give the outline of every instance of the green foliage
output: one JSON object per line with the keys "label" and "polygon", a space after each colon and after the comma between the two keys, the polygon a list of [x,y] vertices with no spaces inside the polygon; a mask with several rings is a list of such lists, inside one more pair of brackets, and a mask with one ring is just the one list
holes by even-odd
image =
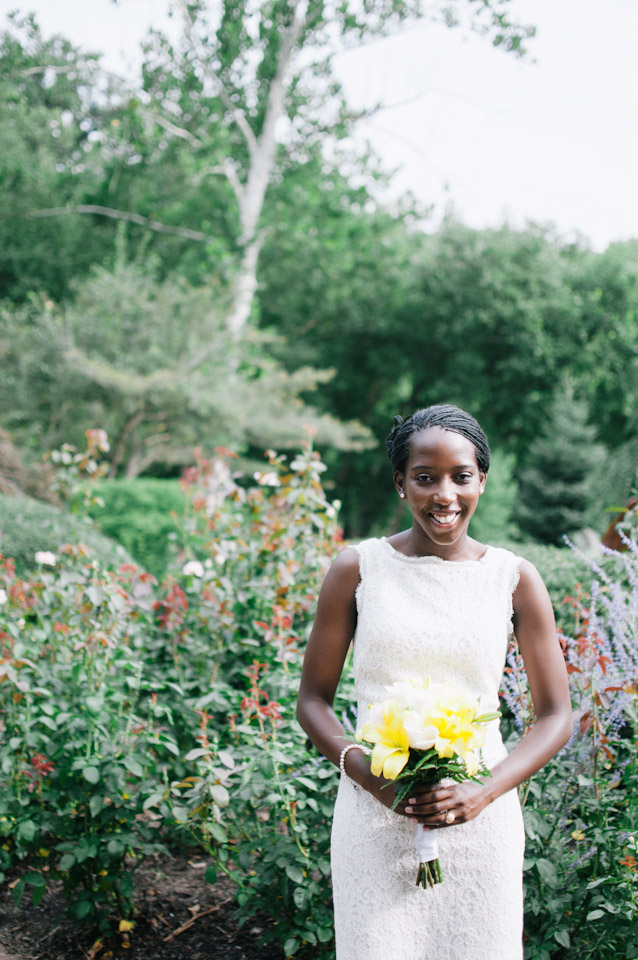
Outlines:
{"label": "green foliage", "polygon": [[506,544],[512,551],[530,561],[538,570],[547,588],[552,601],[557,625],[561,630],[568,630],[573,622],[572,610],[564,603],[564,599],[581,589],[588,591],[595,576],[588,561],[566,546],[559,547],[547,545],[524,543]]}
{"label": "green foliage", "polygon": [[90,513],[102,532],[122,544],[135,561],[158,577],[164,576],[171,554],[175,552],[175,543],[185,508],[185,498],[177,481],[151,478],[139,478],[135,480],[102,481],[96,491],[102,503],[92,507]]}
{"label": "green foliage", "polygon": [[[634,733],[638,717],[635,686],[638,612],[637,544],[632,552],[614,558],[615,570],[599,571],[590,591],[576,590],[568,599],[572,619],[562,638],[570,679],[575,728],[570,743],[522,789],[527,840],[525,865],[525,958],[578,956],[590,960],[635,956],[636,890],[638,807],[638,751]],[[529,697],[519,658],[513,654],[505,681],[508,703],[515,709],[522,729],[530,720]]]}
{"label": "green foliage", "polygon": [[633,438],[607,454],[595,467],[592,473],[589,491],[589,507],[587,518],[589,525],[603,534],[615,515],[606,511],[613,506],[624,506],[638,488],[638,438]]}
{"label": "green foliage", "polygon": [[589,482],[593,468],[603,455],[603,448],[595,442],[596,430],[587,422],[587,405],[576,399],[571,388],[554,398],[548,423],[538,439],[531,445],[524,470],[520,473],[520,498],[517,519],[524,532],[545,543],[560,544],[565,536],[584,526],[589,499]]}
{"label": "green foliage", "polygon": [[124,577],[102,573],[96,564],[86,564],[81,551],[67,551],[59,572],[43,571],[31,581],[16,580],[10,560],[2,564],[2,577],[10,608],[1,632],[4,647],[2,701],[4,726],[0,748],[2,852],[3,870],[16,860],[27,860],[29,868],[12,892],[17,902],[30,886],[34,904],[41,900],[50,879],[61,880],[71,915],[80,920],[89,920],[103,932],[110,931],[109,916],[115,910],[124,918],[132,917],[132,874],[141,857],[164,849],[157,826],[143,804],[149,795],[163,788],[162,759],[177,748],[170,737],[160,733],[162,712],[150,699],[140,660],[144,639],[141,624],[135,624]]}
{"label": "green foliage", "polygon": [[[0,731],[0,834],[0,870],[24,863],[16,899],[28,889],[39,903],[50,880],[60,880],[72,915],[107,932],[118,918],[130,918],[135,865],[170,839],[198,842],[211,858],[207,876],[212,882],[220,870],[234,879],[241,922],[258,913],[278,916],[268,933],[291,956],[330,955],[332,935],[328,848],[337,770],[316,755],[294,717],[301,657],[323,575],[340,541],[335,506],[326,499],[320,481],[324,466],[308,441],[291,462],[270,452],[266,469],[258,472],[254,486],[237,486],[231,460],[201,458],[182,480],[189,504],[181,509],[182,544],[186,555],[157,590],[153,576],[126,562],[115,572],[105,571],[78,550],[60,551],[56,568],[42,568],[29,580],[19,579],[10,560],[0,568],[0,640],[4,647],[0,701],[4,724]],[[346,676],[338,706],[346,710],[352,699],[351,680]],[[118,496],[121,484],[106,484]]]}
{"label": "green foliage", "polygon": [[[291,462],[271,452],[253,484],[238,485],[235,457],[200,458],[181,480],[186,502],[180,513],[182,556],[162,586],[129,562],[111,573],[76,550],[59,551],[58,565],[21,580],[8,560],[0,565],[1,708],[4,726],[0,731],[0,872],[21,864],[21,879],[13,894],[40,901],[51,881],[60,881],[72,915],[108,933],[119,918],[130,919],[135,866],[166,843],[197,842],[209,857],[208,880],[225,873],[234,881],[240,923],[258,915],[273,918],[265,933],[291,957],[333,957],[329,862],[330,824],[337,772],[310,747],[293,714],[301,661],[322,577],[341,540],[334,507],[321,488],[323,465],[309,442]],[[575,948],[586,960],[631,955],[635,902],[638,760],[635,746],[638,600],[634,554],[606,561],[603,585],[593,585],[585,564],[563,548],[515,546],[541,569],[560,613],[577,725],[571,745],[524,788],[527,851],[526,868],[526,956],[556,958]],[[531,705],[522,666],[514,651],[503,685],[510,713],[522,729],[531,719]],[[348,721],[354,694],[348,663],[335,708]]]}
{"label": "green foliage", "polygon": [[60,509],[44,502],[25,496],[0,496],[0,545],[3,553],[14,558],[18,570],[23,577],[36,568],[35,553],[41,551],[57,553],[59,546],[85,544],[87,557],[99,557],[100,563],[116,566],[129,559],[125,549],[90,525]]}
{"label": "green foliage", "polygon": [[518,494],[518,488],[514,476],[515,459],[513,455],[504,454],[497,450],[493,450],[486,486],[480,498],[476,512],[472,518],[470,532],[471,536],[485,543],[496,544],[516,538],[518,531],[513,520],[513,516]]}
{"label": "green foliage", "polygon": [[289,375],[263,352],[268,337],[249,331],[241,342],[234,340],[225,326],[214,287],[195,289],[176,277],[160,281],[151,263],[127,262],[123,240],[112,268],[94,268],[89,276],[75,285],[75,300],[62,308],[36,297],[27,305],[0,304],[0,333],[7,373],[0,381],[0,420],[18,439],[47,448],[58,447],[66,440],[79,447],[87,431],[99,423],[112,439],[110,474],[134,478],[158,462],[167,471],[187,463],[194,445],[203,438],[210,447],[226,442],[293,445],[306,422],[316,422],[321,441],[337,447],[360,447],[368,442],[367,430],[357,423],[341,423],[328,414],[319,414],[299,398],[331,375],[306,368]]}
{"label": "green foliage", "polygon": [[93,184],[96,171],[97,141],[91,135],[95,128],[98,77],[96,56],[82,53],[60,36],[45,39],[32,17],[13,17],[0,40],[0,137],[3,147],[0,159],[0,296],[22,301],[34,289],[56,297],[65,295],[73,278],[83,274],[91,263],[105,255],[104,231],[89,220],[69,217],[44,218],[37,216],[42,210],[82,202]]}

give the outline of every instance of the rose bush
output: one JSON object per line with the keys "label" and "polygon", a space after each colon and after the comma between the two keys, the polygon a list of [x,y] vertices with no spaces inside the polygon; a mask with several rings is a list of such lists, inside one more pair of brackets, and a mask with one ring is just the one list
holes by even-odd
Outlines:
{"label": "rose bush", "polygon": [[[293,717],[301,660],[323,574],[342,544],[335,508],[322,489],[323,466],[309,439],[290,462],[270,451],[265,469],[248,478],[239,476],[229,450],[207,459],[200,454],[181,482],[189,505],[175,527],[176,556],[162,584],[129,561],[109,570],[89,548],[55,545],[55,564],[43,563],[25,580],[8,557],[0,562],[0,871],[14,875],[13,895],[40,901],[52,879],[61,881],[72,915],[106,932],[123,919],[134,925],[133,886],[136,867],[145,855],[196,841],[209,856],[208,880],[225,873],[235,882],[239,922],[259,914],[268,937],[280,944],[286,956],[333,956],[329,850],[330,824],[338,773],[311,746]],[[525,956],[534,960],[567,957],[576,951],[586,960],[638,957],[635,935],[638,854],[636,725],[638,721],[638,558],[635,543],[629,553],[608,558],[590,590],[573,589],[562,605],[561,638],[569,670],[576,724],[573,738],[561,754],[521,789],[527,827]],[[533,719],[524,672],[514,647],[503,688],[508,717],[520,733]],[[336,706],[347,727],[353,729],[351,676],[348,663]]]}

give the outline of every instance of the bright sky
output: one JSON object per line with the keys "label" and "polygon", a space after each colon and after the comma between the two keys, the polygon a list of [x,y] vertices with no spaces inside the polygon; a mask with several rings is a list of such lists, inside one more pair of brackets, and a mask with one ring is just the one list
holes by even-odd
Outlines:
{"label": "bright sky", "polygon": [[[447,208],[471,226],[482,227],[508,222],[521,226],[526,220],[555,223],[560,233],[570,238],[579,233],[600,250],[612,241],[638,236],[638,190],[635,183],[638,152],[638,2],[627,0],[512,0],[512,11],[520,20],[536,25],[539,35],[530,43],[534,61],[521,62],[492,48],[484,39],[428,24],[337,57],[336,64],[353,107],[382,102],[388,107],[359,127],[357,137],[370,141],[388,169],[396,169],[394,191],[409,189],[423,202],[435,206],[434,225]],[[85,49],[105,52],[107,66],[132,76],[138,46],[149,25],[176,28],[167,18],[168,0],[87,0],[0,0],[0,17],[13,9],[35,11],[46,33],[60,32]]]}

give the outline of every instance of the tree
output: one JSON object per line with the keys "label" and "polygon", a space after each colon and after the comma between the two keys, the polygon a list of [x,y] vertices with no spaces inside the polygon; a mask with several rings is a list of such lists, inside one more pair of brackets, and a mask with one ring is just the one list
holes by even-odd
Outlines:
{"label": "tree", "polygon": [[181,279],[168,278],[160,282],[148,262],[128,262],[122,242],[113,268],[95,267],[89,276],[76,284],[74,301],[61,308],[36,296],[29,304],[15,308],[6,304],[0,311],[0,338],[5,375],[0,380],[0,423],[24,443],[43,450],[69,442],[81,445],[85,429],[98,426],[108,430],[112,448],[111,475],[134,477],[160,462],[168,472],[190,461],[193,446],[225,444],[241,449],[250,446],[295,446],[309,421],[317,427],[319,441],[339,447],[366,446],[369,432],[356,423],[341,423],[328,414],[319,414],[300,399],[301,391],[315,388],[331,374],[305,368],[289,375],[263,352],[269,338],[255,332],[231,344],[237,363],[230,368],[231,335],[224,321],[224,298],[213,287],[193,288]]}
{"label": "tree", "polygon": [[35,214],[45,207],[78,205],[99,180],[101,163],[92,134],[98,111],[95,104],[99,85],[97,57],[81,53],[60,36],[45,40],[32,17],[20,18],[13,16],[0,40],[0,213],[0,296],[21,300],[34,289],[59,299],[68,292],[70,280],[86,271],[91,263],[105,255],[104,228],[82,218],[36,218]]}
{"label": "tree", "polygon": [[[252,5],[243,0],[223,0],[217,21],[203,0],[176,0],[184,25],[183,39],[174,46],[155,33],[147,46],[141,95],[126,96],[123,88],[124,123],[104,130],[103,152],[120,172],[124,162],[132,167],[152,162],[164,170],[176,144],[182,148],[180,162],[170,167],[182,184],[205,199],[199,210],[188,204],[194,222],[180,225],[212,252],[209,269],[219,274],[219,247],[232,255],[231,288],[225,319],[230,332],[237,337],[250,318],[256,288],[258,258],[271,221],[267,208],[267,191],[292,166],[320,153],[327,138],[342,139],[353,123],[331,69],[331,57],[337,47],[387,33],[427,16],[456,27],[461,22],[488,35],[494,44],[520,55],[533,29],[520,26],[509,17],[510,0],[438,0],[432,6],[420,0],[388,0],[384,3],[331,0],[274,0]],[[157,204],[154,217],[134,202],[151,195],[135,171],[136,190],[120,208],[96,195],[94,202],[67,206],[67,211],[126,219],[137,218],[139,223],[160,233],[172,228],[174,188]],[[215,229],[221,219],[210,212],[223,207],[223,230]],[[42,215],[61,215],[60,207],[41,211]],[[107,193],[123,194],[108,181]]]}
{"label": "tree", "polygon": [[[324,183],[308,205],[307,219],[300,212],[298,225],[278,241],[279,261],[266,246],[262,268],[262,317],[285,335],[279,355],[288,369],[300,361],[321,367],[329,362],[339,372],[321,393],[323,408],[340,417],[347,411],[368,424],[379,441],[389,432],[393,415],[445,400],[467,408],[482,422],[493,445],[515,454],[519,465],[547,419],[547,396],[553,394],[562,372],[578,362],[574,344],[584,344],[578,308],[569,285],[569,260],[562,245],[546,231],[535,228],[476,231],[451,222],[429,238],[378,211],[355,213],[353,196],[347,204],[342,183]],[[384,511],[378,492],[387,476],[387,497],[392,500],[393,490],[383,456],[376,452],[325,458],[337,471],[338,483],[349,491],[345,506],[349,528],[365,535]],[[307,227],[321,204],[327,215],[316,221],[314,237]]]}
{"label": "tree", "polygon": [[521,530],[541,542],[562,545],[564,535],[572,533],[584,526],[589,499],[589,489],[593,471],[603,454],[603,449],[596,441],[596,431],[588,422],[587,404],[576,397],[573,386],[568,383],[554,397],[547,426],[531,447],[527,466],[520,472],[520,491],[517,517]]}

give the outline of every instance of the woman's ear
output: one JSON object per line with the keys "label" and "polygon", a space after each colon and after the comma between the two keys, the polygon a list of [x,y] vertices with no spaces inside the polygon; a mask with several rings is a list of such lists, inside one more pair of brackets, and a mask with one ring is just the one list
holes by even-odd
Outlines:
{"label": "woman's ear", "polygon": [[395,470],[393,475],[393,479],[395,487],[400,498],[405,499],[406,497],[406,493],[404,485],[404,476],[399,470]]}
{"label": "woman's ear", "polygon": [[480,483],[479,488],[479,495],[483,494],[485,489],[487,477],[487,473],[479,471],[479,479]]}

